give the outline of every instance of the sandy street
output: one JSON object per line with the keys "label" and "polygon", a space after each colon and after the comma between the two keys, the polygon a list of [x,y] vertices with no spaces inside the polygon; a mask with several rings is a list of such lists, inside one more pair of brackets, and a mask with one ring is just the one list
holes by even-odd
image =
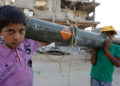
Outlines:
{"label": "sandy street", "polygon": [[[69,55],[65,56],[46,55],[34,54],[33,57],[33,61],[34,77],[34,86],[90,86],[90,75],[89,77],[91,65],[90,63],[90,59],[89,58],[86,60],[84,55],[73,56]],[[113,86],[120,86],[120,68],[116,68],[115,73],[114,71],[114,75]]]}

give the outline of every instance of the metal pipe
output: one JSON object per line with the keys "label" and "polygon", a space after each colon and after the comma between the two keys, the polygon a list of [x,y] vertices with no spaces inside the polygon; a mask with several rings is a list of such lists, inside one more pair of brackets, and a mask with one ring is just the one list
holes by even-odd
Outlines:
{"label": "metal pipe", "polygon": [[[41,20],[30,18],[28,18],[26,22],[26,27],[27,29],[26,34],[26,38],[29,38],[40,41],[53,42],[65,45],[70,45],[72,44],[76,46],[81,46],[94,48],[98,47],[102,47],[106,44],[105,43],[108,39],[108,37],[106,35],[92,32],[88,32],[84,30],[81,30],[74,26],[72,27],[56,24],[49,22]],[[119,43],[120,45],[120,42],[118,42]]]}
{"label": "metal pipe", "polygon": [[30,38],[35,40],[42,41],[52,42],[61,43],[67,44],[67,45],[71,43],[72,37],[72,31],[71,27],[66,26],[62,25],[56,24],[49,22],[41,20],[29,18],[28,20],[27,18],[26,25],[27,30],[26,33],[26,38]]}
{"label": "metal pipe", "polygon": [[106,41],[108,41],[108,37],[104,34],[101,34],[92,32],[88,32],[84,30],[76,29],[77,30],[76,33],[75,41],[74,45],[76,45],[81,46],[94,48],[99,47],[104,47]]}

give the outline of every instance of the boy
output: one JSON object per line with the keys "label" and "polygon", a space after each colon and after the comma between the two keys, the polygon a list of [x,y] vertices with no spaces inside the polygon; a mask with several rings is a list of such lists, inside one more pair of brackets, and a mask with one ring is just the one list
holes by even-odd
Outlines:
{"label": "boy", "polygon": [[[36,42],[30,39],[24,39],[26,30],[25,27],[25,16],[23,12],[19,9],[13,6],[5,5],[7,6],[4,6],[0,7],[0,32],[2,40],[1,38],[0,41],[0,86],[33,86],[32,68],[32,58],[31,60],[32,55],[37,49],[39,45],[39,42]],[[49,43],[40,42],[40,45],[46,45]]]}
{"label": "boy", "polygon": [[112,78],[114,70],[114,64],[117,68],[118,67],[120,66],[120,47],[118,45],[112,44],[111,45],[111,40],[113,39],[115,34],[117,34],[116,30],[111,26],[106,26],[102,28],[101,33],[105,33],[109,38],[109,40],[106,44],[104,48],[104,49],[97,48],[92,50],[92,54],[91,61],[92,65],[91,72],[90,76],[91,74],[91,86],[112,86]]}

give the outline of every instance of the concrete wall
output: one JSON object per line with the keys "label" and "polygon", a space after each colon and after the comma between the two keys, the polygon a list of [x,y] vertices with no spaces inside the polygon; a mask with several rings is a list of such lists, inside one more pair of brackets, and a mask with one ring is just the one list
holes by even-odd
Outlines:
{"label": "concrete wall", "polygon": [[35,1],[33,0],[15,0],[15,1],[14,5],[20,8],[24,8],[33,9],[33,7],[35,3]]}
{"label": "concrete wall", "polygon": [[10,5],[10,1],[12,0],[0,0],[0,6],[6,5]]}
{"label": "concrete wall", "polygon": [[69,10],[68,9],[67,15],[68,19],[75,21],[80,21],[85,20],[85,19],[87,16],[87,12],[77,11],[73,12],[75,11]]}
{"label": "concrete wall", "polygon": [[64,21],[66,21],[67,18],[71,20],[79,22],[77,21],[84,21],[87,16],[87,13],[85,12],[78,11],[74,13],[73,11],[68,10],[67,13],[67,15],[65,11],[62,12],[60,11],[53,12],[49,11],[43,11],[35,10],[34,8],[35,17],[34,15],[35,18],[44,19],[53,19],[54,16],[55,18],[55,20]]}
{"label": "concrete wall", "polygon": [[48,3],[49,11],[55,11],[53,12],[57,11],[60,11],[61,9],[61,0],[48,0]]}
{"label": "concrete wall", "polygon": [[[36,18],[41,19],[53,20],[53,22],[56,21],[62,21],[64,22],[68,20],[68,19],[74,22],[85,21],[88,15],[87,12],[80,11],[76,11],[65,9],[61,9],[61,0],[44,0],[47,1],[45,8],[46,9],[40,9],[40,6],[36,6],[35,8],[35,1],[37,0],[15,0],[15,4],[14,5],[20,8],[24,8],[29,10],[30,12],[32,9],[34,16],[32,17]],[[90,0],[68,0],[71,1],[82,1],[87,2]]]}
{"label": "concrete wall", "polygon": [[0,0],[0,6],[4,5],[4,4],[3,0]]}
{"label": "concrete wall", "polygon": [[50,11],[41,11],[34,9],[35,17],[34,15],[35,18],[44,19],[53,19],[53,16],[55,16],[55,20],[58,20],[65,21],[65,17],[66,17],[64,12],[60,12],[60,11],[54,13]]}
{"label": "concrete wall", "polygon": [[87,16],[87,12],[77,11],[75,11],[75,12],[71,10],[67,10],[63,9],[61,11],[61,0],[48,0],[48,5],[47,3],[48,7],[48,10],[40,10],[34,9],[35,17],[34,15],[35,18],[44,19],[52,19],[56,21],[66,21],[67,17],[68,18],[71,20],[78,21],[85,20],[85,19]]}
{"label": "concrete wall", "polygon": [[84,2],[89,2],[89,0],[67,0],[69,1],[76,2],[81,2],[79,1]]}

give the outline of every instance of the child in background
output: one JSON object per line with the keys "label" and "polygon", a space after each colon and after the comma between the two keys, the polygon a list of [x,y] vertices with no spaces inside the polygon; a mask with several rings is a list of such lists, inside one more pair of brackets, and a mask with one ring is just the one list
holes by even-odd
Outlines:
{"label": "child in background", "polygon": [[106,26],[102,28],[101,33],[105,33],[109,38],[109,40],[106,44],[104,49],[100,48],[93,49],[92,51],[91,64],[92,62],[91,75],[90,73],[91,77],[91,86],[112,86],[112,79],[114,70],[114,66],[119,67],[120,67],[120,49],[119,45],[111,44],[111,40],[114,38],[115,34],[117,34],[116,30],[111,26]]}
{"label": "child in background", "polygon": [[26,18],[23,12],[19,9],[14,6],[5,5],[5,6],[0,7],[0,32],[2,40],[1,38],[0,41],[0,86],[33,86],[32,68],[32,55],[37,49],[39,45],[47,45],[50,43],[40,42],[36,42],[30,39],[25,39],[25,31],[26,33],[25,22]]}

